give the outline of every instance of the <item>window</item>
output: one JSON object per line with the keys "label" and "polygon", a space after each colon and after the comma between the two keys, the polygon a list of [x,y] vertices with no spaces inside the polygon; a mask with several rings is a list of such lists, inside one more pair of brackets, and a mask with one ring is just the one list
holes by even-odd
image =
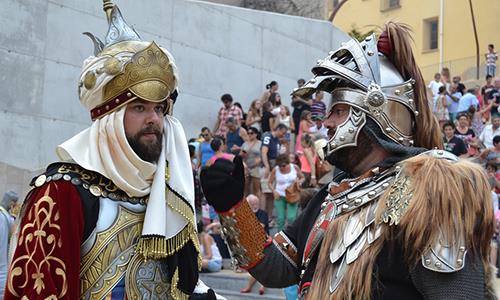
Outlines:
{"label": "window", "polygon": [[395,8],[400,6],[399,0],[389,0],[389,8]]}
{"label": "window", "polygon": [[381,0],[381,11],[389,10],[399,8],[401,7],[400,2],[400,0]]}
{"label": "window", "polygon": [[424,20],[424,27],[423,25],[424,30],[423,37],[424,37],[423,50],[425,51],[434,50],[438,49],[439,44],[439,40],[438,35],[439,35],[438,18],[434,18],[430,19]]}

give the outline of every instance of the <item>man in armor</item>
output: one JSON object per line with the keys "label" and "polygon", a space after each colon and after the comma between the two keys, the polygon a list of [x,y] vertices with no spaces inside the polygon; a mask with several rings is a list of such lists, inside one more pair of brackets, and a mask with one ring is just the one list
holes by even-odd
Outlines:
{"label": "man in armor", "polygon": [[177,70],[172,55],[154,42],[142,41],[138,34],[125,22],[117,6],[106,0],[103,5],[110,25],[104,43],[91,34],[85,33],[94,41],[95,53],[84,62],[79,81],[79,95],[81,103],[89,110],[93,122],[91,126],[57,147],[57,153],[61,161],[50,165],[44,173],[33,179],[32,188],[23,205],[12,262],[9,270],[5,299],[114,299],[187,299],[195,293],[198,299],[215,299],[214,293],[198,281],[198,271],[201,265],[194,213],[194,194],[190,160],[186,139],[182,125],[171,113],[177,94]]}
{"label": "man in armor", "polygon": [[494,299],[488,260],[490,240],[493,234],[493,211],[486,177],[481,167],[443,151],[439,127],[429,108],[424,81],[413,57],[408,27],[389,22],[378,39],[373,35],[360,42],[351,39],[312,68],[314,77],[292,94],[304,98],[319,90],[330,93],[333,100],[324,124],[328,129],[328,138],[319,154],[339,170],[331,183],[323,187],[310,201],[296,221],[268,240],[247,204],[242,200],[244,173],[239,157],[233,163],[221,160],[202,172],[202,184],[206,197],[219,213],[225,236],[236,262],[265,286],[282,287],[299,284],[301,299]]}

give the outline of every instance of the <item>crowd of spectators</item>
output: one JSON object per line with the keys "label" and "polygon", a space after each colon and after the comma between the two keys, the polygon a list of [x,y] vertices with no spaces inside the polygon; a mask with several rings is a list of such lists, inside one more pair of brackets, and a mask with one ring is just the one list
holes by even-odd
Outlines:
{"label": "crowd of spectators", "polygon": [[[216,212],[204,201],[202,192],[199,186],[199,175],[203,166],[209,166],[219,159],[232,160],[236,154],[241,156],[245,167],[246,177],[245,195],[255,213],[268,233],[278,231],[294,221],[299,210],[319,186],[319,176],[316,165],[325,163],[319,161],[314,146],[317,139],[327,138],[327,130],[323,124],[326,113],[326,104],[323,100],[323,92],[319,92],[308,98],[292,97],[290,107],[283,103],[279,90],[279,84],[275,81],[268,83],[262,95],[251,102],[247,110],[242,109],[241,105],[233,100],[230,94],[221,95],[222,106],[218,111],[216,123],[212,130],[208,127],[201,128],[199,136],[189,141],[196,189],[196,202],[197,212],[201,214],[200,235],[200,242],[203,246],[203,270],[210,272],[218,271],[222,267],[218,260],[228,258],[226,246],[220,242],[220,226]],[[250,292],[256,281],[250,279],[248,286],[242,289],[242,293]],[[300,88],[306,81],[300,78],[297,83]],[[214,245],[220,246],[220,252],[215,251]],[[261,286],[258,293],[264,293],[265,289]],[[208,232],[212,238],[207,237]]]}
{"label": "crowd of spectators", "polygon": [[500,221],[498,194],[500,190],[500,171],[498,167],[500,160],[500,77],[495,77],[497,55],[493,50],[493,45],[490,45],[486,58],[489,62],[487,68],[486,83],[480,88],[474,85],[467,88],[461,81],[460,76],[453,76],[450,82],[450,71],[444,67],[441,73],[436,73],[433,80],[429,83],[428,88],[433,100],[433,111],[443,130],[444,149],[462,158],[468,159],[484,166],[489,179],[496,218],[496,229],[497,235],[492,240],[492,264],[497,265],[496,259],[498,250],[498,232]]}

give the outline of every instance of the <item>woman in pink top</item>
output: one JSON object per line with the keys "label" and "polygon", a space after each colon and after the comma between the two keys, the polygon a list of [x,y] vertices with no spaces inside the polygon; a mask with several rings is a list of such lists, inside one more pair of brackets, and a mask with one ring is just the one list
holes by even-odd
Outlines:
{"label": "woman in pink top", "polygon": [[311,127],[314,125],[311,119],[311,112],[307,110],[304,110],[301,115],[301,120],[299,124],[298,134],[296,139],[295,152],[300,153],[298,154],[302,153],[302,147],[301,143],[302,135],[305,133],[309,133]]}
{"label": "woman in pink top", "polygon": [[315,164],[316,158],[316,153],[314,147],[314,139],[312,135],[306,133],[302,136],[301,141],[301,145],[303,149],[300,155],[299,159],[301,163],[301,170],[305,178],[303,185],[304,188],[311,187],[315,187],[317,184],[315,173],[316,174]]}
{"label": "woman in pink top", "polygon": [[210,166],[218,159],[224,159],[232,161],[234,159],[234,155],[232,154],[226,153],[226,148],[225,141],[220,137],[214,137],[210,145],[213,150],[214,150],[215,154],[207,161],[206,166]]}

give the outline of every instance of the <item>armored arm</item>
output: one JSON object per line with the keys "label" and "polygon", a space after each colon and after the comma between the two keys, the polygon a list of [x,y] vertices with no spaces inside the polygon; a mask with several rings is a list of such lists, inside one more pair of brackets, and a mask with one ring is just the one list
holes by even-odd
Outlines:
{"label": "armored arm", "polygon": [[[283,287],[288,286],[298,281],[298,274],[296,264],[296,248],[285,233],[278,233],[273,240],[267,237],[263,228],[247,202],[243,197],[244,176],[242,174],[241,158],[237,157],[234,164],[228,161],[220,160],[216,161],[212,167],[203,170],[201,176],[202,186],[208,201],[218,211],[224,237],[231,251],[236,264],[242,268],[247,270],[258,280],[265,285],[271,287]],[[233,199],[239,199],[236,201],[230,202]],[[222,203],[220,199],[226,200]]]}
{"label": "armored arm", "polygon": [[[431,268],[426,268],[423,263],[418,263],[416,267],[410,272],[412,282],[425,299],[441,300],[448,299],[497,299],[493,290],[491,290],[488,284],[488,270],[484,270],[481,260],[471,254],[467,254],[461,269],[451,272],[446,272],[438,271],[435,267]],[[431,261],[435,265],[437,261]]]}

